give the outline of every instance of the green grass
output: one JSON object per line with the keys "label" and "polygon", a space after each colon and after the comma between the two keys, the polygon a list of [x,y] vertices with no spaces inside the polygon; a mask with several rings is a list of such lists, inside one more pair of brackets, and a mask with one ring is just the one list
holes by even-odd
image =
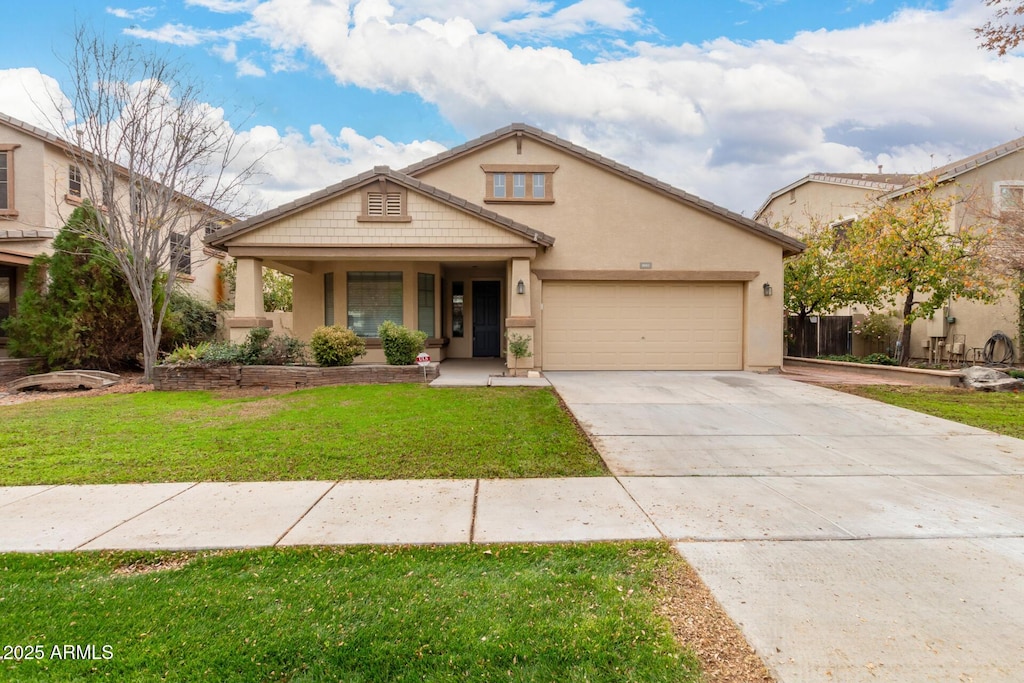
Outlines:
{"label": "green grass", "polygon": [[[0,555],[0,645],[42,647],[43,660],[0,662],[0,679],[7,681],[68,681],[94,677],[122,681],[600,681],[698,681],[698,662],[691,652],[680,649],[666,620],[655,615],[658,573],[678,569],[681,561],[664,542],[567,546],[457,546],[433,548],[277,549],[196,554],[106,553]],[[92,646],[100,659],[87,661],[53,658],[65,645]],[[123,573],[119,568],[142,568],[176,561],[184,566],[145,573]]]}
{"label": "green grass", "polygon": [[982,392],[951,388],[885,386],[879,385],[837,387],[844,391],[884,402],[1017,438],[1024,438],[1024,398],[1013,392]]}
{"label": "green grass", "polygon": [[0,485],[182,481],[222,481],[600,476],[608,473],[594,449],[548,388],[431,388],[419,385],[377,385],[320,388],[256,398],[219,398],[209,392],[154,392],[52,400],[0,407]]}

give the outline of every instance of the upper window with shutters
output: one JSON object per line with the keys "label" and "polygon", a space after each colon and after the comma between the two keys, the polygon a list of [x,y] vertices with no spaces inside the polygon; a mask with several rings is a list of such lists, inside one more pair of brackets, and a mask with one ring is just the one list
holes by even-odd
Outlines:
{"label": "upper window with shutters", "polygon": [[558,165],[526,165],[522,164],[504,165],[485,164],[481,166],[486,175],[484,202],[489,203],[514,203],[547,204],[554,203],[553,177]]}
{"label": "upper window with shutters", "polygon": [[365,222],[411,222],[407,205],[408,194],[405,188],[381,178],[379,181],[364,187],[362,198],[362,212],[357,220]]}

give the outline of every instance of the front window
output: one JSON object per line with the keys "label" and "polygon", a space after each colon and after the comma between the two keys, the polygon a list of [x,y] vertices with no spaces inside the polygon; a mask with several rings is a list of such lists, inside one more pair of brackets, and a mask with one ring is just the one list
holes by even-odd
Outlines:
{"label": "front window", "polygon": [[434,323],[435,311],[435,278],[434,274],[418,273],[418,316],[419,330],[427,334],[428,338],[433,338],[435,335],[435,327]]}
{"label": "front window", "polygon": [[452,283],[452,336],[456,338],[460,338],[464,336],[464,282],[460,281],[456,281]]}
{"label": "front window", "polygon": [[402,279],[402,271],[392,272],[348,272],[347,286],[348,327],[362,337],[376,337],[379,325],[385,321],[389,320],[399,325],[403,324]]}
{"label": "front window", "polygon": [[541,199],[545,198],[546,175],[541,173],[536,173],[532,175],[533,181],[533,198],[537,199]]}
{"label": "front window", "polygon": [[506,198],[506,178],[505,174],[494,174],[493,179],[493,196],[496,198]]}
{"label": "front window", "polygon": [[324,281],[324,324],[328,326],[334,325],[335,321],[334,279],[334,272],[324,273],[323,279]]}

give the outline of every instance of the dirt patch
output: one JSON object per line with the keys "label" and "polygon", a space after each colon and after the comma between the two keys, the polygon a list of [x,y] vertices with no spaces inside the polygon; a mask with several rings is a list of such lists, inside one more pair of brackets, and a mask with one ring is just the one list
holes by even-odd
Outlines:
{"label": "dirt patch", "polygon": [[112,573],[117,576],[133,576],[165,571],[172,571],[180,569],[187,565],[194,559],[195,555],[182,553],[172,555],[146,559],[120,565],[114,568]]}
{"label": "dirt patch", "polygon": [[666,570],[658,579],[661,596],[658,612],[671,621],[673,631],[678,641],[695,652],[703,669],[705,683],[775,683],[774,679],[765,665],[692,567],[683,561],[673,570]]}
{"label": "dirt patch", "polygon": [[142,372],[126,372],[120,374],[121,379],[117,384],[99,389],[80,389],[76,386],[56,386],[30,390],[7,393],[5,385],[0,387],[0,406],[7,405],[13,405],[43,400],[72,397],[88,397],[106,395],[144,392],[153,390],[152,384],[142,382]]}

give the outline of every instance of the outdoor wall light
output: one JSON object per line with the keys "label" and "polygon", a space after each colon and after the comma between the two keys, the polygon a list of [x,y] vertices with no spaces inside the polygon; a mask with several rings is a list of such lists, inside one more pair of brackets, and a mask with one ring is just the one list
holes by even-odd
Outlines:
{"label": "outdoor wall light", "polygon": [[769,283],[765,282],[763,285],[763,292],[764,296],[768,297],[772,296],[773,291],[772,287]]}
{"label": "outdoor wall light", "polygon": [[521,295],[525,294],[525,286],[524,282],[521,278],[517,284],[516,288],[517,294]]}

